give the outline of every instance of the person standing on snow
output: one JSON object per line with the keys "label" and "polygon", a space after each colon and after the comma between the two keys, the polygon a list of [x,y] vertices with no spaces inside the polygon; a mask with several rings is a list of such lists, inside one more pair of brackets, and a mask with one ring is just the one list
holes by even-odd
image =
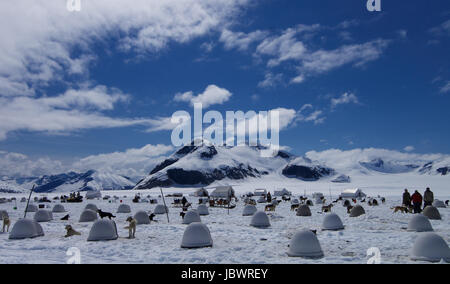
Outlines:
{"label": "person standing on snow", "polygon": [[406,188],[403,194],[402,203],[402,204],[407,207],[411,206],[411,196],[408,190]]}
{"label": "person standing on snow", "polygon": [[421,213],[421,207],[423,199],[422,195],[416,190],[414,194],[411,196],[413,204],[414,214],[419,213]]}
{"label": "person standing on snow", "polygon": [[432,191],[431,192],[430,188],[427,188],[424,194],[424,209],[425,207],[430,205],[431,206],[434,200],[434,195]]}

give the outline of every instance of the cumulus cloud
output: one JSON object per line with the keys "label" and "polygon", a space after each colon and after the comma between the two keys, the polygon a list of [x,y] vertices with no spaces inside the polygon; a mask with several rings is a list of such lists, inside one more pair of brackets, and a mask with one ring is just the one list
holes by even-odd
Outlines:
{"label": "cumulus cloud", "polygon": [[31,158],[26,155],[19,153],[0,151],[0,180],[3,176],[10,177],[35,177],[47,174],[58,172],[64,168],[62,162],[51,159],[47,157],[42,157],[35,159]]}
{"label": "cumulus cloud", "polygon": [[93,169],[102,172],[118,174],[130,177],[142,177],[146,175],[160,162],[164,159],[166,155],[173,151],[175,149],[170,145],[165,145],[161,144],[155,145],[148,144],[140,148],[136,148],[128,149],[122,152],[118,152],[95,155],[92,155],[81,159],[73,164],[74,169],[82,171]]}
{"label": "cumulus cloud", "polygon": [[201,103],[204,109],[212,105],[217,104],[222,104],[230,99],[232,93],[226,89],[219,87],[215,85],[209,85],[204,92],[195,96],[193,92],[191,91],[176,94],[173,101],[182,102],[189,102],[192,106],[196,103]]}

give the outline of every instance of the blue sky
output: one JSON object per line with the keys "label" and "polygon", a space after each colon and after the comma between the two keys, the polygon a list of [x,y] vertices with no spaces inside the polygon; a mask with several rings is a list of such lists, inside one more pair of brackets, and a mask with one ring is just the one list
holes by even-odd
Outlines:
{"label": "blue sky", "polygon": [[[55,159],[66,160],[142,147],[148,144],[170,144],[170,130],[155,130],[177,110],[193,111],[188,101],[175,101],[175,95],[191,91],[193,96],[203,93],[208,86],[214,85],[233,94],[226,101],[214,104],[208,108],[224,112],[228,110],[259,111],[281,108],[296,111],[295,117],[281,133],[280,142],[299,154],[311,150],[367,148],[371,147],[422,153],[450,153],[447,115],[450,104],[450,3],[446,1],[382,1],[382,12],[367,12],[365,0],[337,1],[291,1],[287,0],[239,1],[222,1],[214,8],[205,1],[199,1],[198,13],[186,13],[191,9],[179,4],[181,13],[173,17],[177,24],[154,24],[173,15],[162,5],[160,13],[127,7],[125,1],[113,1],[116,5],[112,8],[83,3],[81,12],[66,12],[64,3],[18,1],[18,5],[32,5],[36,15],[32,17],[8,4],[0,14],[13,11],[9,28],[15,32],[1,30],[6,42],[0,45],[7,55],[0,57],[5,68],[0,68],[0,97],[5,115],[0,123],[0,150],[25,154],[31,157],[47,156]],[[39,31],[33,33],[20,21],[22,17]],[[146,1],[136,1],[135,5],[145,7]],[[74,29],[65,30],[64,26],[72,24]],[[40,118],[43,112],[50,114],[48,118]],[[10,46],[21,46],[13,52]],[[73,92],[73,96],[61,96]]]}

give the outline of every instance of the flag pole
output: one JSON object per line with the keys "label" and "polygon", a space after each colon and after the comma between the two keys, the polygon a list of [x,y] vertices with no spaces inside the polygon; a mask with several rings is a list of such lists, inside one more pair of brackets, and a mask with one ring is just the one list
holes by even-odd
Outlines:
{"label": "flag pole", "polygon": [[31,197],[32,194],[35,187],[35,186],[34,184],[30,192],[29,197],[27,201],[27,203],[24,214],[24,220],[26,217],[28,208]]}
{"label": "flag pole", "polygon": [[165,208],[167,218],[168,222],[169,224],[170,222],[168,212],[168,208],[165,201],[164,195],[162,189],[162,187],[160,187],[160,189],[163,201]]}

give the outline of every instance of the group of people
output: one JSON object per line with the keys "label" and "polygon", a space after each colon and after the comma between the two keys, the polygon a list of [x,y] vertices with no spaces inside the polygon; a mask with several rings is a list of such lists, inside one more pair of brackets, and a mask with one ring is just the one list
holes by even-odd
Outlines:
{"label": "group of people", "polygon": [[403,196],[403,200],[402,202],[404,206],[409,207],[413,206],[413,211],[416,215],[416,213],[421,213],[422,211],[422,202],[423,204],[423,208],[432,204],[434,200],[434,195],[430,188],[427,188],[424,193],[423,196],[416,190],[411,196],[408,190],[409,189],[405,189]]}

